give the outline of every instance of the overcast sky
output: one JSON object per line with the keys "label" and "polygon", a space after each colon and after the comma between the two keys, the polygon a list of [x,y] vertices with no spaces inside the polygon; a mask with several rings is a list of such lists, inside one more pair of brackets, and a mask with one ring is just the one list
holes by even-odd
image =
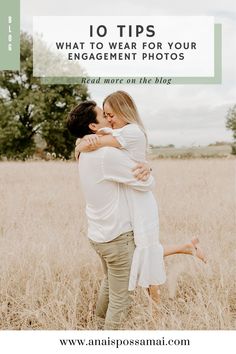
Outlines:
{"label": "overcast sky", "polygon": [[178,15],[206,15],[215,17],[215,23],[222,23],[223,46],[222,50],[223,68],[223,81],[221,85],[175,85],[171,86],[153,85],[146,86],[140,85],[89,85],[89,91],[92,98],[100,105],[106,95],[118,89],[126,90],[135,100],[144,123],[147,129],[150,143],[158,145],[174,144],[178,146],[205,145],[217,141],[232,141],[232,132],[225,129],[225,119],[228,109],[236,103],[236,72],[235,68],[236,58],[235,44],[236,40],[236,2],[232,0],[225,1],[201,0],[194,2],[187,0],[170,1],[146,0],[126,0],[112,1],[106,0],[94,1],[66,0],[21,0],[21,28],[32,34],[32,16],[46,15],[51,16],[62,15],[85,16],[107,15],[159,16]]}

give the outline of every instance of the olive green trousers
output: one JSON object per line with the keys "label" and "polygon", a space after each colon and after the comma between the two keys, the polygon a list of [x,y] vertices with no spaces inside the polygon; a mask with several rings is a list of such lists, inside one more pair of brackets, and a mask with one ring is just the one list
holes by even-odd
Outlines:
{"label": "olive green trousers", "polygon": [[130,304],[131,304],[131,296],[133,292],[128,291],[129,278],[132,259],[135,248],[133,230],[122,234],[111,241],[104,243],[99,243],[89,239],[92,246],[100,257],[104,273],[104,278],[101,284],[98,296],[95,313],[100,324],[104,323],[104,330],[116,330],[120,328],[122,322],[127,316]]}

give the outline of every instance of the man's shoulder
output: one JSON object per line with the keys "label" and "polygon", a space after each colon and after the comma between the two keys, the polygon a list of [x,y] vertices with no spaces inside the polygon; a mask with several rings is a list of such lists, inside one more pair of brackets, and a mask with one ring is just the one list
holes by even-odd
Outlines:
{"label": "man's shoulder", "polygon": [[112,147],[104,147],[99,150],[103,150],[103,154],[104,158],[114,158],[118,156],[123,156],[124,154],[124,152],[118,148]]}
{"label": "man's shoulder", "polygon": [[80,156],[83,156],[85,158],[89,158],[95,156],[103,156],[105,154],[107,147],[102,147],[98,149],[93,151],[85,152],[81,152]]}
{"label": "man's shoulder", "polygon": [[81,158],[85,160],[90,159],[95,159],[93,158],[100,159],[105,159],[122,154],[120,150],[118,148],[110,147],[102,147],[98,149],[93,151],[81,153],[80,156]]}
{"label": "man's shoulder", "polygon": [[117,148],[111,147],[103,147],[99,149],[97,149],[97,150],[85,153],[81,153],[79,161],[80,161],[79,165],[81,169],[80,168],[82,174],[82,171],[85,171],[95,170],[99,171],[101,170],[103,174],[107,173],[107,171],[114,168],[114,166],[122,166],[125,162],[126,160],[125,155],[122,151]]}

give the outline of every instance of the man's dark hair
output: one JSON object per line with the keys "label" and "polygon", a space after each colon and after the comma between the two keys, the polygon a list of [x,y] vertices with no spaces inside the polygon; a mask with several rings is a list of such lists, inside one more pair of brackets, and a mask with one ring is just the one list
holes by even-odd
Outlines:
{"label": "man's dark hair", "polygon": [[69,114],[67,120],[67,127],[72,135],[76,137],[81,138],[86,135],[94,133],[89,127],[90,122],[91,123],[98,123],[96,116],[97,116],[96,112],[94,108],[96,107],[96,102],[94,101],[85,101],[76,106]]}

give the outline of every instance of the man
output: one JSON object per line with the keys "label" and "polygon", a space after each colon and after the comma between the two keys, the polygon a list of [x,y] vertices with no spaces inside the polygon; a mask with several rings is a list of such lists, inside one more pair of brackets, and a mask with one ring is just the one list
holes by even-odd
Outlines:
{"label": "man", "polygon": [[[126,154],[117,148],[108,147],[104,147],[88,153],[81,153],[79,161],[79,168],[80,178],[86,201],[86,212],[88,220],[88,237],[91,244],[100,257],[105,275],[100,290],[96,307],[96,314],[100,321],[104,321],[104,329],[119,329],[122,321],[126,317],[131,300],[131,292],[128,291],[128,287],[130,270],[134,249],[135,247],[130,215],[125,190],[127,188],[133,188],[140,191],[148,191],[152,189],[155,181],[151,175],[146,181],[137,180],[132,173],[136,165]],[[99,129],[109,125],[104,115],[102,109],[98,107],[94,101],[88,101],[82,103],[74,108],[70,113],[67,122],[68,128],[73,135],[80,138],[88,134],[94,133]]]}

